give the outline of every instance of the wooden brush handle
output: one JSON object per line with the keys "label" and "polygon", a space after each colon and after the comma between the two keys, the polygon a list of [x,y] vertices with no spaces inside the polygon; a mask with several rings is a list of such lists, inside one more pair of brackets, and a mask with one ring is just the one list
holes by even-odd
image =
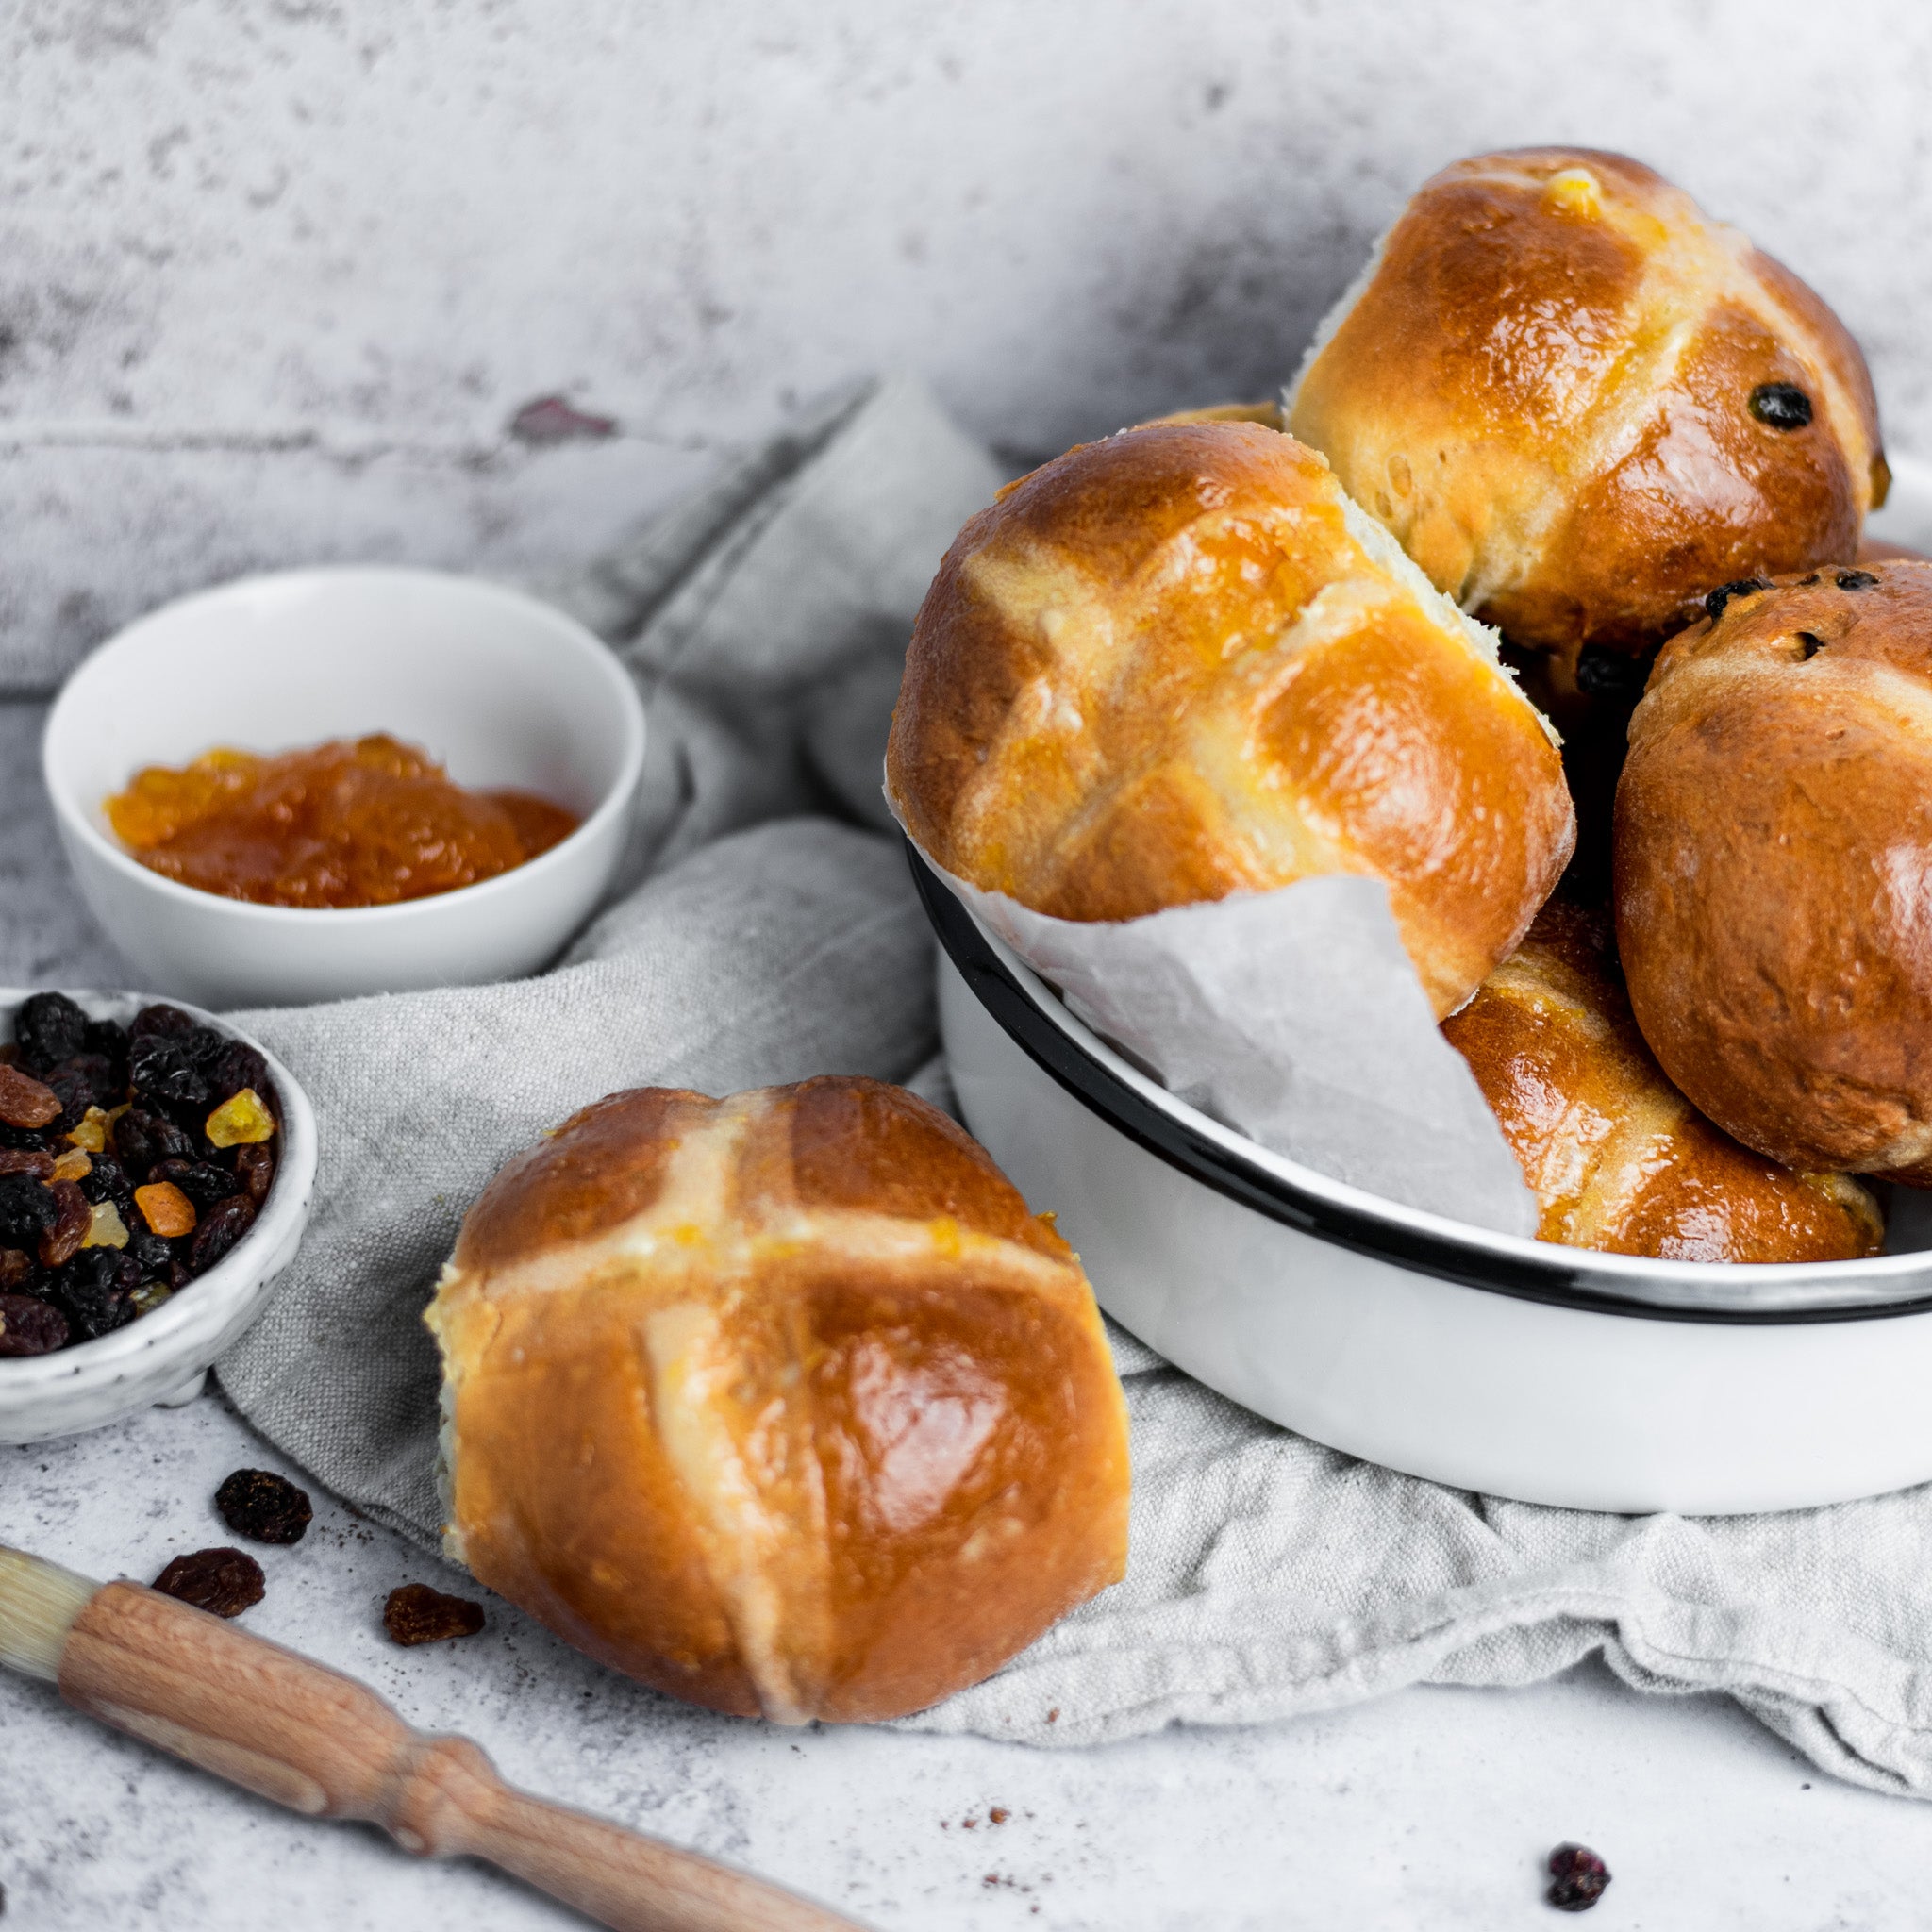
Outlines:
{"label": "wooden brush handle", "polygon": [[75,1707],[226,1779],[308,1815],[379,1823],[408,1851],[425,1857],[474,1856],[490,1861],[620,1932],[856,1932],[853,1922],[747,1875],[579,1812],[550,1805],[504,1784],[482,1751],[464,1739],[416,1732],[374,1692],[352,1679],[165,1595],[122,1581],[99,1590],[72,1628],[60,1661],[59,1691]]}

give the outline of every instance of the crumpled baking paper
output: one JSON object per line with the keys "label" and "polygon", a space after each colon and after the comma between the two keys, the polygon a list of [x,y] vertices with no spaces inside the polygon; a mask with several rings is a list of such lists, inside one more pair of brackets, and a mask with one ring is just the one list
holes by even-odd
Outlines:
{"label": "crumpled baking paper", "polygon": [[1118,922],[1072,922],[1036,912],[1005,894],[978,889],[940,866],[913,841],[929,866],[979,919],[1065,999],[1069,1009],[1183,1100],[1277,1154],[1382,1197],[1499,1232],[1534,1237],[1539,1208],[1467,1063],[1443,1038],[1401,940],[1382,881],[1360,875],[1329,875]]}

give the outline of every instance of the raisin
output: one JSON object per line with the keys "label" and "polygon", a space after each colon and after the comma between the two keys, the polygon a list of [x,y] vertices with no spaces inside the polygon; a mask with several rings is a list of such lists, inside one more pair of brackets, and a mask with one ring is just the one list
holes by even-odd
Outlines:
{"label": "raisin", "polygon": [[85,1091],[88,1103],[108,1110],[118,1105],[124,1096],[124,1081],[117,1078],[112,1062],[103,1056],[83,1053],[58,1063],[42,1076],[57,1092],[62,1091],[63,1080]]}
{"label": "raisin", "polygon": [[1811,400],[1804,391],[1790,383],[1769,382],[1757,386],[1750,391],[1749,409],[1756,419],[1771,427],[1787,432],[1804,428],[1811,423],[1813,411]]}
{"label": "raisin", "polygon": [[66,1316],[70,1328],[83,1339],[94,1339],[122,1327],[136,1317],[129,1296],[141,1284],[140,1265],[116,1250],[96,1247],[79,1253],[54,1274],[49,1300]]}
{"label": "raisin", "polygon": [[25,1286],[40,1274],[38,1258],[24,1249],[12,1247],[0,1247],[0,1291],[10,1292],[25,1291]]}
{"label": "raisin", "polygon": [[184,1036],[198,1031],[198,1024],[189,1014],[177,1008],[164,1003],[156,1003],[142,1009],[136,1016],[129,1029],[132,1040],[137,1040],[149,1035],[171,1037]]}
{"label": "raisin", "polygon": [[201,1274],[220,1262],[247,1232],[256,1216],[255,1207],[244,1194],[232,1194],[205,1212],[189,1243],[188,1265],[193,1274]]}
{"label": "raisin", "polygon": [[69,1339],[69,1324],[59,1310],[42,1300],[12,1293],[0,1292],[0,1358],[43,1355],[62,1348]]}
{"label": "raisin", "polygon": [[1773,588],[1768,580],[1760,577],[1751,577],[1730,581],[1706,595],[1705,606],[1707,614],[1714,625],[1723,618],[1728,603],[1732,598]]}
{"label": "raisin", "polygon": [[39,1239],[39,1257],[50,1269],[63,1265],[81,1246],[92,1224],[92,1206],[75,1182],[57,1181],[43,1185],[42,1191],[54,1204],[55,1219]]}
{"label": "raisin", "polygon": [[1588,695],[1634,703],[1643,691],[1655,658],[1650,655],[1636,656],[1598,645],[1588,645],[1579,654],[1575,675],[1577,686]]}
{"label": "raisin", "polygon": [[110,1199],[123,1206],[132,1201],[132,1186],[125,1170],[113,1157],[104,1154],[92,1156],[89,1172],[80,1180],[82,1191],[89,1200],[95,1204]]}
{"label": "raisin", "polygon": [[113,1140],[117,1152],[130,1175],[142,1178],[160,1161],[171,1159],[192,1159],[194,1154],[194,1143],[183,1130],[168,1120],[139,1108],[130,1108],[115,1124]]}
{"label": "raisin", "polygon": [[28,997],[15,1014],[15,1033],[24,1062],[34,1071],[49,1068],[87,1049],[88,1016],[73,1000],[58,992],[42,992]]}
{"label": "raisin", "polygon": [[234,1151],[235,1173],[249,1199],[258,1207],[266,1198],[275,1175],[275,1160],[269,1143],[240,1144]]}
{"label": "raisin", "polygon": [[54,1090],[41,1080],[16,1067],[0,1067],[0,1122],[20,1128],[40,1129],[52,1124],[62,1112],[62,1102]]}
{"label": "raisin", "polygon": [[25,1174],[43,1181],[52,1177],[56,1158],[50,1153],[40,1150],[19,1150],[0,1148],[0,1175]]}
{"label": "raisin", "polygon": [[230,1546],[207,1549],[173,1558],[155,1580],[151,1588],[220,1617],[232,1618],[263,1599],[266,1584],[261,1567],[251,1556]]}
{"label": "raisin", "polygon": [[443,1593],[423,1584],[408,1584],[391,1591],[385,1602],[383,1624],[391,1641],[400,1645],[410,1646],[475,1634],[484,1627],[485,1616],[481,1604]]}
{"label": "raisin", "polygon": [[45,1150],[50,1142],[46,1130],[16,1128],[0,1121],[0,1150],[16,1151]]}
{"label": "raisin", "polygon": [[207,1081],[191,1058],[182,1040],[174,1037],[147,1034],[136,1038],[129,1055],[129,1078],[134,1092],[150,1105],[178,1118],[199,1118],[208,1110],[208,1093]]}
{"label": "raisin", "polygon": [[140,1266],[145,1274],[166,1281],[174,1256],[168,1241],[147,1227],[142,1220],[138,1208],[132,1220],[123,1211],[130,1230],[126,1252]]}
{"label": "raisin", "polygon": [[83,1050],[86,1054],[105,1058],[114,1070],[117,1092],[125,1086],[125,1074],[129,1044],[127,1030],[113,1020],[89,1021],[86,1030]]}
{"label": "raisin", "polygon": [[1874,573],[1861,570],[1844,570],[1838,573],[1835,580],[1839,589],[1849,591],[1859,591],[1875,587],[1879,580]]}
{"label": "raisin", "polygon": [[233,1174],[210,1161],[168,1160],[158,1164],[151,1174],[151,1184],[167,1183],[174,1185],[200,1210],[204,1211],[238,1192],[237,1179]]}
{"label": "raisin", "polygon": [[1553,1849],[1546,1863],[1553,1879],[1546,1893],[1548,1903],[1559,1910],[1574,1912],[1591,1908],[1600,1899],[1612,1878],[1602,1858],[1587,1847],[1567,1841]]}
{"label": "raisin", "polygon": [[246,1087],[265,1096],[270,1082],[264,1055],[244,1041],[225,1039],[220,1044],[221,1051],[208,1063],[207,1074],[211,1094],[218,1100],[225,1100]]}
{"label": "raisin", "polygon": [[230,1529],[253,1540],[271,1544],[294,1544],[304,1537],[313,1516],[308,1493],[278,1474],[261,1470],[239,1469],[225,1478],[215,1494],[215,1507]]}
{"label": "raisin", "polygon": [[1825,648],[1824,641],[1815,634],[1807,631],[1799,631],[1795,639],[1799,653],[1797,661],[1807,661],[1820,651]]}
{"label": "raisin", "polygon": [[0,1243],[25,1248],[34,1246],[54,1228],[59,1217],[59,1206],[51,1189],[28,1173],[0,1174]]}

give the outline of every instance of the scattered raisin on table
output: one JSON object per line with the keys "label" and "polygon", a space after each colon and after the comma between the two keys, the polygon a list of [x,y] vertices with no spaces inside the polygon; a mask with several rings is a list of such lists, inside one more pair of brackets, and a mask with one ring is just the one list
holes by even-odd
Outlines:
{"label": "scattered raisin on table", "polygon": [[384,1627],[391,1640],[399,1645],[411,1646],[475,1634],[484,1627],[485,1616],[481,1604],[438,1591],[427,1585],[418,1583],[402,1586],[389,1593],[383,1611]]}
{"label": "scattered raisin on table", "polygon": [[302,1540],[312,1519],[310,1496],[299,1487],[273,1472],[239,1468],[224,1480],[215,1494],[215,1507],[231,1530],[258,1541],[273,1544],[292,1544]]}
{"label": "scattered raisin on table", "polygon": [[1574,1912],[1593,1908],[1612,1879],[1604,1860],[1589,1847],[1564,1841],[1551,1852],[1546,1864],[1552,1879],[1546,1893],[1548,1904],[1559,1910]]}
{"label": "scattered raisin on table", "polygon": [[26,1357],[50,1353],[65,1345],[69,1333],[67,1321],[58,1309],[45,1301],[29,1296],[0,1292],[0,1357]]}
{"label": "scattered raisin on table", "polygon": [[178,1557],[171,1560],[150,1587],[223,1618],[232,1618],[263,1599],[266,1584],[260,1565],[249,1555],[232,1547],[215,1547]]}

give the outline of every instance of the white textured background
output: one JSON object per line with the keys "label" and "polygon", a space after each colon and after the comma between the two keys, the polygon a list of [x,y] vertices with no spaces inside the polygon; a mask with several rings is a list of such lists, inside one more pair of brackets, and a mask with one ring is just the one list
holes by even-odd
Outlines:
{"label": "white textured background", "polygon": [[[1907,4],[1493,0],[1456,8],[1371,0],[689,0],[682,5],[554,0],[9,0],[0,7],[0,649],[25,665],[13,689],[42,688],[104,630],[166,593],[258,565],[322,558],[405,558],[514,574],[569,562],[773,424],[790,401],[883,364],[921,369],[966,423],[1014,455],[1045,451],[1165,406],[1269,391],[1409,187],[1459,152],[1552,138],[1623,147],[1659,165],[1813,280],[1868,346],[1894,445],[1932,454],[1932,397],[1921,320],[1932,291],[1932,173],[1927,158],[1932,8]],[[519,407],[555,391],[621,425],[611,438],[530,448],[507,431]]]}

